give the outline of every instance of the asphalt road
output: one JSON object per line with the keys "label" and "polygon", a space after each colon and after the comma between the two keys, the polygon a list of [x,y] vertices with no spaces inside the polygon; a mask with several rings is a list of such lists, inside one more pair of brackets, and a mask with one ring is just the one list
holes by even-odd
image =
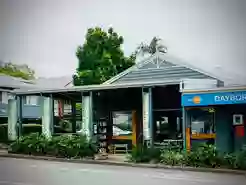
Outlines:
{"label": "asphalt road", "polygon": [[242,175],[234,175],[210,173],[190,172],[179,171],[175,170],[149,169],[128,167],[110,166],[69,163],[59,162],[43,161],[22,159],[0,158],[0,185],[161,185],[227,185],[246,185],[246,177]]}

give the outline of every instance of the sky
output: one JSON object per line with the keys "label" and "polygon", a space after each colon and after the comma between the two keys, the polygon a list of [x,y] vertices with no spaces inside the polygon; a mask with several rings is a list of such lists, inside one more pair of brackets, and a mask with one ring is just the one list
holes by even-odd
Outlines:
{"label": "sky", "polygon": [[157,36],[163,39],[163,43],[168,47],[168,53],[185,62],[196,67],[220,76],[229,81],[243,82],[246,81],[246,12],[246,0],[240,0],[133,0],[69,0],[0,0],[0,60],[9,61],[20,64],[25,63],[34,68],[38,76],[48,77],[65,76],[73,74],[77,66],[78,61],[75,55],[76,48],[84,42],[84,37],[88,28],[96,26],[100,26],[106,29],[111,26],[121,35],[124,37],[125,42],[123,47],[126,54],[130,54],[141,42],[149,42],[153,36]]}

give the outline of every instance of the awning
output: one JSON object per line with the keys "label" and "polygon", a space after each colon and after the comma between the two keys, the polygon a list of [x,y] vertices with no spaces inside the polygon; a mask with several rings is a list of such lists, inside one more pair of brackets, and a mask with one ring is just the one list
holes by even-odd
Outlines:
{"label": "awning", "polygon": [[53,89],[41,89],[21,90],[14,90],[13,93],[17,95],[29,95],[48,94],[57,93],[76,92],[80,92],[97,91],[101,90],[120,89],[128,88],[147,87],[161,86],[172,85],[179,85],[181,81],[180,80],[176,80],[174,81],[158,81],[148,82],[134,83],[114,84],[107,84],[95,85],[81,86],[77,86],[69,88]]}

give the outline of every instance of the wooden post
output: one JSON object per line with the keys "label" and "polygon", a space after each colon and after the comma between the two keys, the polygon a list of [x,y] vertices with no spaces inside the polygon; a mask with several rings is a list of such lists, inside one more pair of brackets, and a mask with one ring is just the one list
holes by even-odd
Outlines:
{"label": "wooden post", "polygon": [[135,147],[136,147],[137,143],[137,115],[136,111],[132,111],[132,146]]}
{"label": "wooden post", "polygon": [[191,147],[191,131],[189,127],[187,128],[186,129],[186,150],[189,151],[190,151]]}

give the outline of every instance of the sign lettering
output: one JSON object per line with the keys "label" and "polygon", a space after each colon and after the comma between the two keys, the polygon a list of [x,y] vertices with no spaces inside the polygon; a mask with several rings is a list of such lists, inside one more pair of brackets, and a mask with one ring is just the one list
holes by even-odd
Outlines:
{"label": "sign lettering", "polygon": [[245,101],[246,99],[246,93],[244,94],[240,94],[224,95],[216,95],[214,98],[215,102],[219,102],[234,101]]}
{"label": "sign lettering", "polygon": [[190,94],[186,94],[182,95],[182,105],[185,106],[199,106],[214,105],[233,104],[246,104],[246,91],[233,91],[231,92],[222,92],[208,93]]}

